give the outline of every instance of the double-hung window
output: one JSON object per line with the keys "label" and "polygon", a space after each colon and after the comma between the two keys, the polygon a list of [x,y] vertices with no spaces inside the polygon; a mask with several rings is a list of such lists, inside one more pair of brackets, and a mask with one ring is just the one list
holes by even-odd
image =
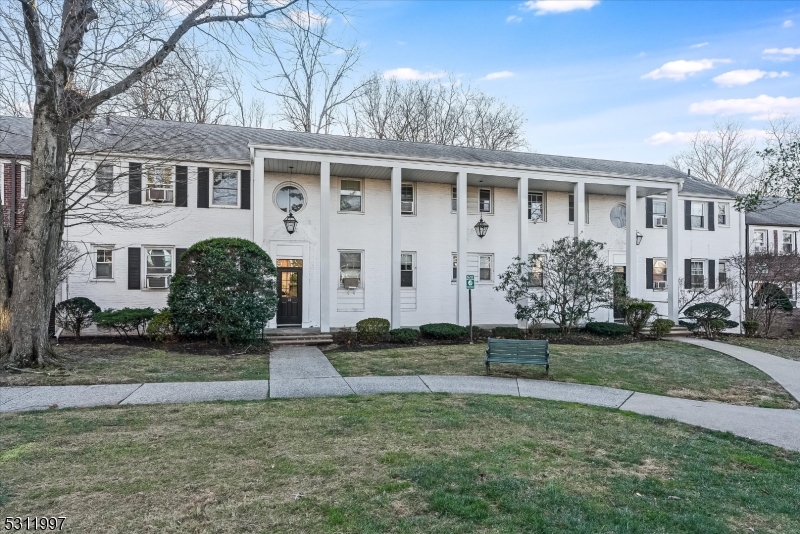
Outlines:
{"label": "double-hung window", "polygon": [[729,226],[729,203],[719,203],[717,206],[717,224],[720,226]]}
{"label": "double-hung window", "polygon": [[238,206],[239,182],[239,171],[235,170],[214,170],[213,173],[211,205],[216,206]]}
{"label": "double-hung window", "polygon": [[401,183],[401,213],[405,215],[411,215],[415,214],[415,188],[413,183]]}
{"label": "double-hung window", "polygon": [[21,165],[20,169],[21,175],[22,190],[21,191],[21,198],[28,198],[31,187],[32,174],[29,165]]}
{"label": "double-hung window", "polygon": [[457,187],[453,185],[452,189],[451,200],[451,211],[453,212],[457,212],[458,207],[457,198]]}
{"label": "double-hung window", "polygon": [[[575,222],[575,207],[574,194],[569,194],[568,207],[569,222]],[[585,222],[588,223],[589,221],[589,211],[588,194],[585,198]]]}
{"label": "double-hung window", "polygon": [[340,183],[340,211],[345,212],[362,212],[362,192],[363,181],[356,179],[342,179]]}
{"label": "double-hung window", "polygon": [[492,189],[479,189],[479,213],[492,213]]}
{"label": "double-hung window", "polygon": [[113,279],[113,248],[102,248],[98,247],[95,251],[95,279],[100,280],[109,280]]}
{"label": "double-hung window", "polygon": [[653,226],[658,228],[667,227],[667,217],[666,213],[667,207],[667,202],[658,200],[653,200],[652,204],[653,208]]}
{"label": "double-hung window", "polygon": [[340,252],[340,282],[339,287],[345,289],[357,289],[363,287],[362,282],[362,252]]}
{"label": "double-hung window", "polygon": [[705,265],[705,261],[699,260],[691,260],[691,287],[697,289],[702,289],[705,284],[704,269]]}
{"label": "double-hung window", "polygon": [[458,259],[457,254],[452,254],[452,281],[455,282],[457,281],[458,273]]}
{"label": "double-hung window", "polygon": [[174,203],[174,194],[172,174],[172,167],[158,166],[156,167],[151,167],[147,169],[147,200],[154,203]]}
{"label": "double-hung window", "polygon": [[764,253],[768,252],[767,243],[767,230],[757,230],[753,232],[753,246],[752,248],[754,253]]}
{"label": "double-hung window", "polygon": [[540,254],[530,254],[529,259],[530,270],[529,277],[529,283],[531,287],[543,287],[543,265],[544,255]]}
{"label": "double-hung window", "polygon": [[544,194],[537,192],[528,192],[528,217],[531,222],[539,222],[545,220],[544,201]]}
{"label": "double-hung window", "polygon": [[705,228],[705,203],[699,202],[691,202],[691,229],[701,229]]}
{"label": "double-hung window", "polygon": [[493,255],[479,255],[479,281],[493,281]]}
{"label": "double-hung window", "polygon": [[414,272],[414,254],[409,252],[401,254],[401,266],[400,277],[401,287],[407,288],[411,288],[415,287]]}
{"label": "double-hung window", "polygon": [[146,248],[146,287],[154,289],[163,289],[169,287],[173,272],[173,254],[174,252],[172,248]]}
{"label": "double-hung window", "polygon": [[664,259],[653,259],[653,290],[666,290],[667,286],[667,261]]}
{"label": "double-hung window", "polygon": [[782,253],[787,254],[792,254],[795,250],[795,233],[783,231]]}
{"label": "double-hung window", "polygon": [[727,281],[727,260],[720,260],[718,263],[718,280],[720,285],[724,285]]}
{"label": "double-hung window", "polygon": [[97,166],[95,180],[95,192],[103,194],[113,194],[114,176],[114,170],[113,165],[107,164]]}

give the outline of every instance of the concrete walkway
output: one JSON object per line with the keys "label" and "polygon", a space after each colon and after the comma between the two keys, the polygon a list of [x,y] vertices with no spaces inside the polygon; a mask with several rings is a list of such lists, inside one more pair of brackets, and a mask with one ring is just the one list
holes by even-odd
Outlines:
{"label": "concrete walkway", "polygon": [[[645,415],[667,418],[710,429],[730,432],[737,435],[792,450],[800,451],[800,410],[771,409],[730,405],[653,395],[606,387],[549,381],[483,376],[389,376],[341,377],[322,353],[314,347],[284,347],[273,352],[270,358],[270,381],[242,381],[105,385],[87,386],[45,386],[0,388],[0,413],[53,408],[84,407],[123,404],[151,404],[227,400],[263,400],[269,398],[291,398],[392,393],[416,393],[491,394],[579,403],[629,411]],[[721,344],[712,342],[714,351]],[[723,352],[730,346],[722,345]]]}
{"label": "concrete walkway", "polygon": [[797,400],[800,401],[800,362],[739,346],[697,338],[675,338],[675,340],[706,348],[735,358],[761,370],[779,384]]}

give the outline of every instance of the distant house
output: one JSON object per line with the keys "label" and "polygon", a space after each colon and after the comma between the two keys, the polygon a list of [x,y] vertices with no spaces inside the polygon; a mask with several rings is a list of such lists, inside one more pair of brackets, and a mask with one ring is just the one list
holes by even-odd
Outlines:
{"label": "distant house", "polygon": [[[270,327],[290,325],[323,329],[351,326],[365,317],[386,317],[394,327],[440,322],[468,323],[466,276],[474,276],[473,306],[476,325],[513,324],[514,309],[493,286],[514,257],[534,257],[542,246],[567,235],[601,240],[616,275],[625,278],[631,295],[654,302],[662,315],[678,319],[680,289],[718,286],[726,258],[744,251],[745,221],[733,208],[734,192],[692,178],[668,166],[219,125],[179,123],[118,117],[90,128],[78,151],[81,169],[93,171],[90,208],[111,206],[161,217],[170,223],[142,229],[103,223],[70,227],[64,237],[90,254],[71,274],[58,297],[87,296],[103,307],[165,306],[168,288],[183,249],[205,238],[221,236],[250,238],[268,252],[278,267],[280,307]],[[2,117],[0,127],[15,134],[0,141],[0,159],[7,165],[23,165],[30,152],[31,119]],[[15,203],[4,200],[4,206],[17,214],[25,197],[22,192]],[[612,310],[600,310],[595,320],[614,320]],[[739,320],[739,308],[734,306],[732,319]]]}

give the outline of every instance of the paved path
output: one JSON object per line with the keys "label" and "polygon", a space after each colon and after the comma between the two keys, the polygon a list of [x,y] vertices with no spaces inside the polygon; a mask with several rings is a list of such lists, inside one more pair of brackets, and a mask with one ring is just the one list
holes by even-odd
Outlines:
{"label": "paved path", "polygon": [[47,386],[0,388],[0,412],[126,404],[149,404],[228,400],[262,400],[268,398],[290,398],[389,393],[418,393],[441,392],[459,394],[495,394],[579,403],[619,409],[678,421],[715,430],[720,430],[800,452],[800,410],[785,410],[738,406],[653,395],[606,387],[548,381],[482,376],[389,376],[341,377],[318,349],[311,347],[285,347],[275,350],[270,358],[270,381],[242,381],[74,386]]}
{"label": "paved path", "polygon": [[739,346],[697,338],[675,338],[675,340],[703,347],[733,357],[761,370],[768,375],[790,393],[796,400],[800,401],[800,362]]}

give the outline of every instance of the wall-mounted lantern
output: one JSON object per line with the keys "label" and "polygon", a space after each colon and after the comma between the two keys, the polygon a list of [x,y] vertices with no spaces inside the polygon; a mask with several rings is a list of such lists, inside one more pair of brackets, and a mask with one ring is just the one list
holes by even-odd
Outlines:
{"label": "wall-mounted lantern", "polygon": [[643,237],[643,236],[637,229],[636,236],[636,244],[637,246],[641,244]]}
{"label": "wall-mounted lantern", "polygon": [[296,228],[298,222],[290,210],[289,214],[283,221],[287,231],[289,234],[293,234],[295,232]]}

